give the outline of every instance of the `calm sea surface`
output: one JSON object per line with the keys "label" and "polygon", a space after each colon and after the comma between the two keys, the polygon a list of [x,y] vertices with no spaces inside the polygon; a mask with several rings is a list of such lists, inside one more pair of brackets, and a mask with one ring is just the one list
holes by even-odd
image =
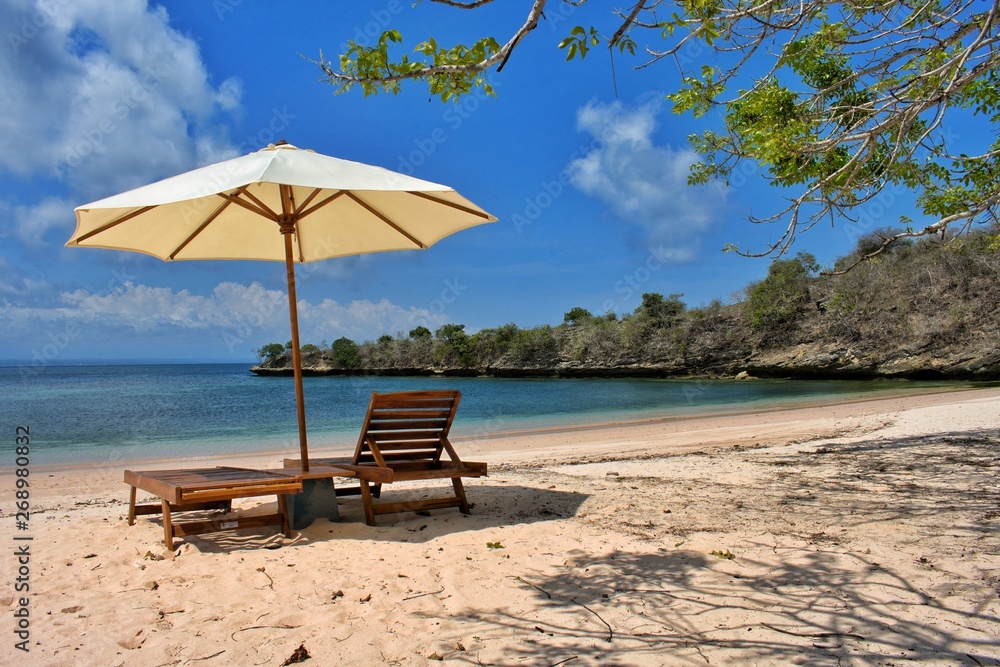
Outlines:
{"label": "calm sea surface", "polygon": [[[0,403],[11,442],[16,424],[30,428],[33,464],[120,463],[161,458],[184,458],[246,452],[297,451],[293,379],[256,377],[245,364],[205,364],[201,365],[55,366],[33,369],[0,366]],[[304,379],[310,448],[352,448],[371,392],[442,388],[461,389],[463,396],[453,432],[455,439],[526,429],[765,408],[910,389],[960,386],[954,383],[668,380],[321,377]],[[9,467],[8,462],[0,460],[0,468]]]}

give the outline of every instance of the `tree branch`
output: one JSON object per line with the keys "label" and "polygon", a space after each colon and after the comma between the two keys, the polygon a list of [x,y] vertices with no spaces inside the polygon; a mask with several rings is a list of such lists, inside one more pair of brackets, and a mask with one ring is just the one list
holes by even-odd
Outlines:
{"label": "tree branch", "polygon": [[[524,36],[535,28],[548,0],[533,0],[533,4],[524,23],[497,52],[479,62],[460,65],[438,65],[424,66],[409,72],[368,78],[353,76],[334,70],[331,63],[325,60],[321,52],[319,61],[311,61],[320,66],[330,81],[344,88],[357,84],[380,84],[419,79],[429,79],[440,76],[466,75],[480,73],[497,64],[506,62],[513,50]],[[478,0],[468,3],[455,2],[454,0],[432,0],[447,5],[471,9],[486,4],[493,0]]]}
{"label": "tree branch", "polygon": [[630,28],[639,12],[643,9],[646,3],[646,0],[640,0],[633,8],[629,15],[626,17],[621,25],[612,36],[609,41],[609,49],[613,48],[618,42],[626,31]]}

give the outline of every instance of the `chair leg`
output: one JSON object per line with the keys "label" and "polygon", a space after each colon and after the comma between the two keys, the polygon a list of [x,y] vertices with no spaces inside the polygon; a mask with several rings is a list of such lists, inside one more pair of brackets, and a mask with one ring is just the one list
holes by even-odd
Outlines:
{"label": "chair leg", "polygon": [[136,514],[135,507],[136,499],[136,495],[137,491],[135,486],[130,486],[130,497],[129,508],[128,521],[128,525],[131,526],[135,524]]}
{"label": "chair leg", "polygon": [[360,486],[365,516],[366,524],[370,526],[375,526],[375,516],[371,491],[367,480],[361,479],[360,482]]}
{"label": "chair leg", "polygon": [[282,518],[282,527],[285,537],[292,538],[288,507],[287,494],[278,494],[278,508]]}
{"label": "chair leg", "polygon": [[464,490],[464,486],[460,478],[454,477],[452,481],[455,493],[460,502],[460,512],[464,514],[471,514],[467,499]]}
{"label": "chair leg", "polygon": [[165,538],[165,544],[167,549],[173,551],[173,530],[172,526],[170,505],[167,500],[161,500],[163,523]]}

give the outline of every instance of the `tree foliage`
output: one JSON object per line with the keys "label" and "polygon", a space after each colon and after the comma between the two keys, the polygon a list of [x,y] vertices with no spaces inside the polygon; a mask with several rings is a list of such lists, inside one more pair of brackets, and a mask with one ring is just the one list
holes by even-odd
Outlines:
{"label": "tree foliage", "polygon": [[[1000,199],[1000,49],[1000,10],[998,0],[755,0],[639,0],[618,10],[611,34],[597,26],[576,25],[558,45],[572,61],[601,46],[635,55],[641,68],[663,60],[676,62],[681,72],[670,98],[675,111],[708,120],[710,112],[720,111],[722,124],[689,137],[702,160],[693,165],[689,182],[727,181],[745,161],[753,162],[768,181],[787,195],[777,210],[751,220],[785,225],[776,241],[759,253],[730,248],[745,255],[784,254],[802,231],[825,219],[855,220],[858,208],[889,187],[912,191],[923,221],[901,220],[901,227],[859,260],[875,256],[902,239],[944,233],[954,225],[964,230],[974,223],[996,220]],[[417,57],[389,52],[404,41],[399,31],[388,31],[370,48],[351,42],[336,66],[321,56],[317,62],[339,92],[360,86],[364,93],[398,92],[404,80],[422,80],[443,100],[455,99],[477,87],[493,95],[483,73],[501,68],[518,44],[536,27],[547,5],[558,5],[557,0],[524,0],[528,15],[503,45],[493,37],[479,37],[469,46],[440,47],[432,37],[414,48]],[[970,116],[991,129],[991,136],[970,154],[956,148],[948,130]],[[460,9],[477,9],[493,0],[429,0]],[[590,0],[561,0],[605,13],[607,5]],[[703,60],[686,56],[694,50],[707,53]]]}
{"label": "tree foliage", "polygon": [[358,367],[360,360],[358,345],[352,339],[345,337],[341,337],[334,341],[331,347],[331,356],[333,361],[338,367],[346,369],[352,369]]}
{"label": "tree foliage", "polygon": [[269,343],[254,351],[262,364],[269,364],[284,356],[285,350],[285,346],[279,343]]}
{"label": "tree foliage", "polygon": [[442,326],[435,331],[435,338],[443,342],[441,361],[461,365],[471,365],[471,347],[469,335],[464,331],[465,325],[461,324],[450,323]]}
{"label": "tree foliage", "polygon": [[683,313],[686,307],[681,298],[684,295],[680,293],[673,293],[666,297],[659,293],[643,293],[640,306],[634,311],[638,315],[643,315],[654,320],[662,320],[676,317]]}
{"label": "tree foliage", "polygon": [[575,307],[564,314],[564,323],[571,325],[584,323],[593,319],[592,313],[587,309],[580,307]]}
{"label": "tree foliage", "polygon": [[415,340],[426,339],[430,339],[432,335],[431,331],[427,327],[420,325],[409,331],[409,338]]}
{"label": "tree foliage", "polygon": [[754,284],[748,289],[747,308],[747,318],[751,327],[756,330],[775,334],[783,327],[794,321],[810,302],[809,280],[819,268],[814,257],[807,253],[800,253],[796,257],[789,259],[779,259],[774,261],[769,268],[767,276],[761,281]]}

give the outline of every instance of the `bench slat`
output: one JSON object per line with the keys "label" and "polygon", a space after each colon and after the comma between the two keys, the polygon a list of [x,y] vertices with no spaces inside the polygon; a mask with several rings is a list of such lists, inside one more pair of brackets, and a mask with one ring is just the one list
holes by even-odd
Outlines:
{"label": "bench slat", "polygon": [[195,535],[210,532],[219,532],[223,530],[269,526],[282,523],[282,514],[269,514],[263,515],[245,516],[211,520],[186,521],[182,523],[174,523],[172,527],[174,536]]}
{"label": "bench slat", "polygon": [[437,430],[439,433],[448,424],[446,419],[435,420],[431,419],[424,420],[402,420],[386,421],[382,422],[373,420],[368,424],[366,431],[416,430]]}
{"label": "bench slat", "polygon": [[372,415],[372,419],[384,420],[403,419],[447,419],[450,414],[450,409],[446,408],[438,409],[427,409],[420,407],[416,407],[413,409],[374,409]]}
{"label": "bench slat", "polygon": [[380,431],[368,434],[372,437],[379,443],[396,440],[421,440],[438,443],[440,439],[441,430],[407,430],[403,431]]}
{"label": "bench slat", "polygon": [[373,404],[375,410],[384,408],[397,409],[430,409],[439,408],[449,410],[454,402],[452,398],[431,397],[425,398],[398,398],[391,394],[380,395]]}
{"label": "bench slat", "polygon": [[417,440],[415,441],[391,441],[383,443],[378,443],[379,450],[383,453],[402,450],[425,450],[433,452],[437,452],[440,448],[440,442],[436,441]]}
{"label": "bench slat", "polygon": [[440,509],[460,506],[461,502],[458,498],[435,498],[433,499],[426,499],[406,501],[378,503],[373,505],[373,510],[375,514],[387,514],[426,509]]}

